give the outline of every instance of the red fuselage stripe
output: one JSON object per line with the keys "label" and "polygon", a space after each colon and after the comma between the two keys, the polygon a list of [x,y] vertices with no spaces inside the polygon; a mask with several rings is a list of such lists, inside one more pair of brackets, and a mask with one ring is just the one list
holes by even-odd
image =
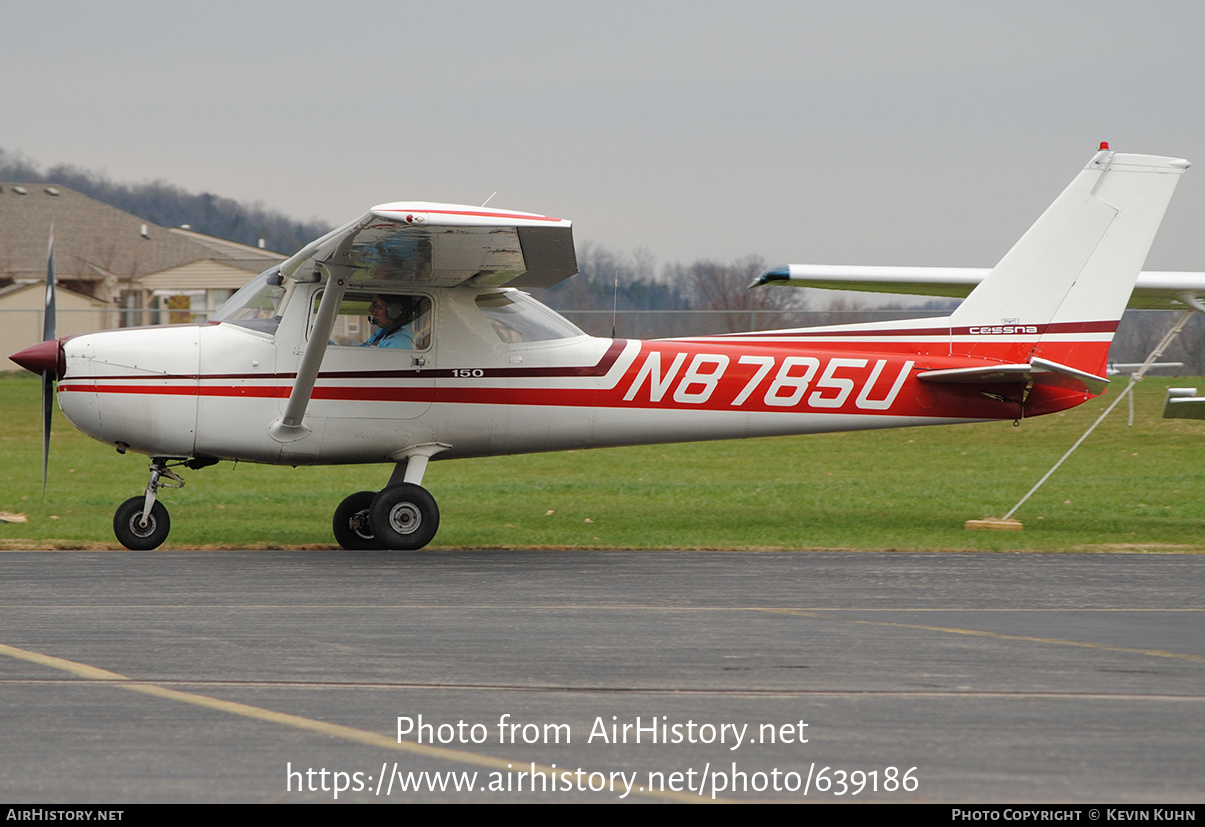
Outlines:
{"label": "red fuselage stripe", "polygon": [[914,328],[894,330],[834,330],[768,331],[749,333],[737,333],[719,334],[713,337],[692,337],[692,341],[701,338],[712,338],[729,340],[776,338],[826,338],[854,342],[860,339],[885,337],[890,338],[913,336],[967,336],[1010,335],[1031,337],[1035,335],[1101,333],[1115,333],[1118,321],[1097,321],[1093,322],[1069,322],[1034,325],[1012,324],[1013,328],[1032,328],[1027,330],[1004,334],[988,332],[994,327],[1000,327],[1004,325],[980,325],[953,328],[941,327],[920,329]]}

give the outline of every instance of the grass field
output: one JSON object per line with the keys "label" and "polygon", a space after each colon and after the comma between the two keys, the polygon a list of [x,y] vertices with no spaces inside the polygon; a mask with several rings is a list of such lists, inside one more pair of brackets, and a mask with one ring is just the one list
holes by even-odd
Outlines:
{"label": "grass field", "polygon": [[[1124,402],[1016,516],[1026,525],[1022,532],[965,531],[964,520],[1003,515],[1085,430],[1109,401],[1109,395],[1070,412],[1026,421],[1019,427],[1003,423],[640,447],[432,463],[424,481],[441,506],[441,529],[432,548],[594,548],[1130,551],[1205,552],[1205,422],[1160,419],[1165,387],[1172,385],[1205,387],[1205,379],[1168,380],[1148,379],[1137,387],[1135,426],[1127,428]],[[115,506],[146,486],[146,457],[123,455],[78,433],[56,410],[46,500],[41,501],[39,379],[0,373],[0,510],[27,515],[28,522],[0,523],[0,548],[118,548],[110,527]],[[199,472],[182,471],[188,487],[161,493],[174,523],[166,548],[230,548],[335,547],[330,525],[333,508],[350,492],[382,487],[390,466],[289,468],[223,463]]]}

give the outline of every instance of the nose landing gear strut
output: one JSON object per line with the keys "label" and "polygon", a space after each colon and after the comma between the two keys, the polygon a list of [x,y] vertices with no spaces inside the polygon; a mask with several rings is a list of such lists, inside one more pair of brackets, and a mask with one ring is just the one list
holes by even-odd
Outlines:
{"label": "nose landing gear strut", "polygon": [[170,520],[167,510],[157,499],[157,493],[160,488],[182,488],[185,481],[170,468],[184,466],[193,469],[198,469],[217,462],[217,458],[201,457],[174,462],[170,467],[166,458],[154,457],[149,467],[150,477],[143,496],[132,497],[121,504],[115,512],[113,527],[116,538],[127,548],[133,550],[152,550],[160,546],[166,539],[170,530]]}

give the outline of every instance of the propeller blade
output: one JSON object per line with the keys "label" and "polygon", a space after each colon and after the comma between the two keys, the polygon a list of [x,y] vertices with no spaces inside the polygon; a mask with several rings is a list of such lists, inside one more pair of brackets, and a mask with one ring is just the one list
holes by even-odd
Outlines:
{"label": "propeller blade", "polygon": [[43,447],[42,478],[42,496],[44,500],[46,487],[51,426],[52,408],[54,396],[54,374],[45,370],[42,374]]}
{"label": "propeller blade", "polygon": [[54,241],[54,229],[52,224],[50,233],[47,262],[45,306],[43,330],[43,342],[55,338],[55,319],[56,315],[55,284]]}
{"label": "propeller blade", "polygon": [[[42,400],[43,428],[42,497],[44,501],[47,478],[54,386],[57,371],[42,370]],[[56,319],[54,242],[54,229],[52,224],[50,235],[47,260],[46,287],[43,332],[43,342],[55,339]]]}

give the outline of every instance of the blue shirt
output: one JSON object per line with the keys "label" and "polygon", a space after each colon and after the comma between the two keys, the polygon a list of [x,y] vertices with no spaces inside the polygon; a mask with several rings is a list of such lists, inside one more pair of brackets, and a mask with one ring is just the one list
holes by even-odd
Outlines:
{"label": "blue shirt", "polygon": [[405,325],[395,329],[383,328],[359,346],[364,347],[372,347],[402,349],[415,349],[416,347],[413,335]]}

